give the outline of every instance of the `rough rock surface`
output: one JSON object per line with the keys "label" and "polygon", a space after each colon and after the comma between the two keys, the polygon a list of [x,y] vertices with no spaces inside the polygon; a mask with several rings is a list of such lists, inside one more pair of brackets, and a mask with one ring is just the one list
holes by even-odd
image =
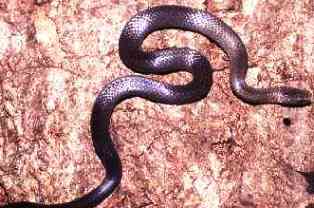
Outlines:
{"label": "rough rock surface", "polygon": [[[247,80],[252,86],[288,85],[313,90],[314,68],[314,0],[242,0],[207,0],[50,0],[32,1],[20,0],[0,1],[0,190],[0,203],[24,200],[51,203],[68,201],[80,196],[97,186],[105,172],[94,152],[89,131],[90,111],[96,95],[105,84],[116,78],[133,73],[123,65],[118,56],[118,39],[125,22],[139,11],[152,6],[167,4],[184,5],[209,11],[220,17],[237,32],[245,44],[249,53],[250,67]],[[147,50],[175,46],[186,46],[195,48],[208,57],[215,69],[213,86],[207,98],[194,104],[178,106],[156,104],[137,98],[126,101],[117,107],[112,120],[112,134],[122,160],[124,169],[121,187],[98,207],[161,207],[174,208],[178,207],[195,208],[268,207],[307,208],[314,207],[314,195],[309,194],[307,180],[297,171],[306,172],[314,171],[314,132],[312,128],[314,121],[312,106],[294,109],[271,105],[253,106],[244,103],[232,94],[229,84],[228,60],[220,49],[200,35],[174,30],[153,33],[144,43]],[[174,83],[184,83],[191,79],[184,73],[153,78]]]}

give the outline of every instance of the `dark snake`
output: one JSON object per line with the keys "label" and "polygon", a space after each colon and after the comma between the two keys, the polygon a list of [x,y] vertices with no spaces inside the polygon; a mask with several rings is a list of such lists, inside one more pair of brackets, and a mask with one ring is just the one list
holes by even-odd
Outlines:
{"label": "dark snake", "polygon": [[245,83],[245,79],[248,67],[248,57],[246,49],[240,38],[232,29],[219,19],[208,12],[180,6],[159,6],[142,11],[129,20],[124,28],[120,37],[119,46],[120,58],[127,67],[139,73],[146,74],[157,74],[162,75],[182,71],[191,73],[193,77],[192,81],[185,85],[172,85],[135,75],[119,78],[106,85],[97,97],[93,107],[91,119],[91,131],[93,144],[96,152],[106,170],[106,176],[99,186],[85,195],[70,202],[50,205],[28,202],[10,203],[0,207],[13,208],[47,207],[52,208],[74,208],[95,207],[111,194],[120,183],[122,175],[121,161],[112,141],[109,130],[111,116],[115,107],[124,100],[135,97],[140,97],[157,103],[181,105],[194,102],[202,99],[208,95],[212,82],[212,69],[207,59],[197,51],[189,48],[169,48],[148,52],[143,51],[141,46],[145,38],[154,31],[165,29],[178,29],[196,32],[201,34],[218,45],[229,56],[231,72],[230,82],[233,93],[244,102],[255,105],[260,104],[277,104],[285,106],[299,107],[311,104],[311,95],[308,91],[284,86],[264,89],[257,89],[249,86]]}

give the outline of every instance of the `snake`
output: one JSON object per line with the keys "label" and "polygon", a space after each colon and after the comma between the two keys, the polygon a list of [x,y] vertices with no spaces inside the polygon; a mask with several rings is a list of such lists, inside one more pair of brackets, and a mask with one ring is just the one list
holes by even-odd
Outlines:
{"label": "snake", "polygon": [[122,175],[122,166],[121,161],[110,134],[110,121],[115,107],[126,99],[138,97],[157,103],[179,105],[196,102],[206,97],[210,90],[213,80],[212,76],[213,70],[209,62],[205,56],[196,50],[186,47],[178,48],[174,47],[159,49],[152,51],[144,51],[142,45],[147,36],[155,31],[167,29],[175,29],[194,32],[202,35],[219,46],[228,56],[230,64],[230,83],[233,94],[244,102],[252,105],[267,104],[276,104],[291,107],[301,107],[311,104],[311,93],[306,90],[284,86],[267,88],[256,88],[249,86],[245,81],[248,68],[248,55],[245,47],[239,36],[230,27],[217,17],[206,11],[175,5],[164,5],[162,6],[152,7],[138,13],[127,22],[120,36],[119,43],[119,54],[122,61],[126,66],[135,72],[145,75],[152,74],[163,75],[183,71],[191,74],[193,78],[189,83],[181,85],[171,84],[154,80],[141,75],[131,75],[115,79],[102,88],[97,96],[92,109],[90,124],[92,141],[96,153],[106,171],[105,177],[97,187],[85,195],[72,201],[58,204],[43,204],[32,202],[15,202],[6,204],[0,208],[76,208],[95,207],[112,194],[121,181]]}

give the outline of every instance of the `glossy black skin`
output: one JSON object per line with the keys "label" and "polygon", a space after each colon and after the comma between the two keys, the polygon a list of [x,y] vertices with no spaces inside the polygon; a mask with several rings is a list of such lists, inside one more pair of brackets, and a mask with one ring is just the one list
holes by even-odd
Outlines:
{"label": "glossy black skin", "polygon": [[307,186],[306,191],[310,194],[314,194],[314,173],[313,171],[309,172],[307,172],[295,171],[297,172],[303,176],[307,182],[308,184],[308,188]]}
{"label": "glossy black skin", "polygon": [[109,128],[111,116],[115,107],[124,100],[135,97],[140,97],[158,103],[181,105],[194,102],[202,99],[208,95],[212,82],[212,72],[210,64],[204,56],[197,51],[186,48],[170,48],[149,52],[144,52],[141,47],[144,40],[151,33],[158,30],[173,28],[191,31],[199,33],[218,44],[219,47],[223,49],[230,59],[231,76],[230,80],[233,93],[244,101],[251,104],[267,104],[271,103],[289,106],[302,106],[310,104],[310,93],[306,91],[287,87],[264,89],[256,89],[249,86],[244,82],[248,66],[248,56],[244,45],[236,33],[228,26],[219,19],[207,12],[180,6],[159,6],[141,12],[132,18],[126,25],[121,34],[119,45],[120,58],[126,66],[135,71],[144,74],[167,74],[185,70],[193,75],[193,80],[186,85],[180,86],[163,83],[139,76],[129,76],[116,79],[104,87],[96,99],[93,107],[91,119],[91,130],[93,143],[97,154],[106,170],[106,176],[104,180],[97,188],[86,195],[71,202],[61,204],[45,205],[26,202],[12,203],[2,207],[12,208],[33,207],[65,208],[84,207],[94,207],[110,195],[119,184],[122,176],[121,162],[110,135]]}

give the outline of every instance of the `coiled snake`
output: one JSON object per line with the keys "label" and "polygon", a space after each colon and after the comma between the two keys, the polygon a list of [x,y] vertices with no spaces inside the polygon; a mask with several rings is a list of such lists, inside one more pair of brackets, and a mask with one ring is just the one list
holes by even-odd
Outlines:
{"label": "coiled snake", "polygon": [[156,81],[139,76],[128,76],[116,79],[103,88],[96,100],[93,107],[91,119],[91,131],[93,143],[96,152],[106,170],[106,177],[98,187],[82,197],[66,203],[49,205],[27,202],[10,203],[1,207],[13,208],[42,207],[57,208],[94,207],[110,195],[119,184],[122,176],[122,168],[120,159],[112,141],[109,131],[110,119],[114,109],[123,100],[135,97],[140,97],[158,103],[179,105],[193,102],[203,99],[209,92],[212,82],[212,72],[210,64],[206,58],[197,51],[187,48],[168,48],[151,52],[146,52],[142,50],[141,46],[145,38],[151,33],[158,30],[174,28],[196,32],[201,34],[213,41],[229,56],[231,69],[230,82],[233,93],[243,101],[254,105],[259,104],[279,104],[285,106],[303,106],[311,104],[311,95],[308,91],[287,87],[279,87],[263,89],[252,88],[245,83],[245,79],[248,66],[248,56],[244,45],[236,33],[221,20],[207,12],[180,6],[159,6],[140,12],[127,23],[122,32],[119,44],[119,51],[121,59],[126,66],[135,71],[144,74],[165,74],[177,72],[183,70],[193,75],[193,80],[185,85],[172,85]]}

